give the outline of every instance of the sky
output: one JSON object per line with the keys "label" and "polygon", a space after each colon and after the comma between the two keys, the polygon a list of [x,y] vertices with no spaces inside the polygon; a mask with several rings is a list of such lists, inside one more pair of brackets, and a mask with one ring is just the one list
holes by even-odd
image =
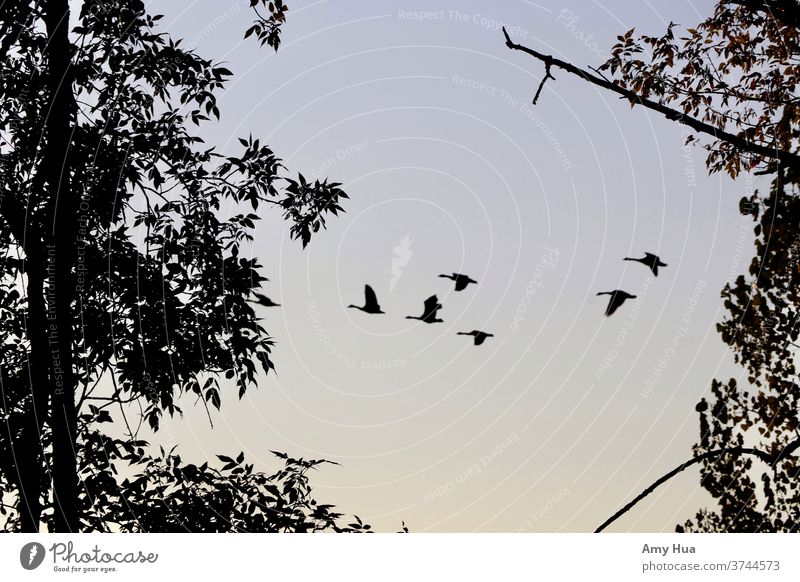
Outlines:
{"label": "sky", "polygon": [[[403,523],[416,532],[577,532],[591,531],[653,481],[690,457],[699,429],[695,403],[709,391],[712,379],[744,378],[714,327],[724,316],[719,290],[748,266],[752,250],[752,224],[738,214],[738,199],[767,184],[760,179],[706,175],[703,150],[684,146],[685,129],[558,70],[535,106],[530,102],[544,72],[540,62],[506,48],[499,25],[506,25],[515,41],[582,66],[599,66],[619,34],[634,26],[642,33],[659,34],[671,20],[689,28],[711,11],[711,1],[478,1],[292,0],[278,53],[241,37],[251,21],[248,1],[161,0],[149,3],[151,11],[164,14],[162,29],[235,72],[219,103],[223,119],[203,129],[203,138],[225,151],[238,152],[238,138],[252,135],[271,145],[292,173],[337,180],[349,194],[345,210],[303,250],[277,212],[265,211],[250,252],[265,265],[265,293],[283,306],[259,311],[276,343],[276,370],[240,401],[229,389],[211,428],[202,407],[185,406],[185,416],[166,423],[155,442],[178,445],[184,459],[200,460],[241,450],[265,472],[278,467],[269,450],[336,461],[312,475],[316,498],[362,518],[379,531],[397,531]],[[670,481],[614,525],[610,531],[669,532],[710,502],[693,469]],[[444,323],[427,324],[404,318],[422,313],[422,301],[436,293]],[[367,315],[346,305],[362,304],[364,283],[373,286],[386,315]],[[637,296],[606,319],[606,298],[595,293],[621,288]],[[621,260],[655,252],[669,265],[655,277],[641,264]],[[467,273],[479,282],[458,293],[439,273]],[[456,333],[475,329],[494,333],[480,348]]]}

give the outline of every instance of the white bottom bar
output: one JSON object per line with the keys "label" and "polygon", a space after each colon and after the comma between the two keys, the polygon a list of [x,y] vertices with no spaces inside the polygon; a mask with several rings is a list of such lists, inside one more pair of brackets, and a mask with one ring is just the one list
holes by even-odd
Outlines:
{"label": "white bottom bar", "polygon": [[[96,579],[140,582],[144,579],[167,580],[174,576],[195,580],[232,580],[231,576],[241,576],[240,580],[337,580],[426,581],[474,580],[489,581],[528,580],[708,580],[765,581],[800,580],[800,537],[789,534],[602,534],[409,534],[356,535],[340,534],[293,535],[201,534],[92,535],[0,535],[0,577],[5,580],[33,580]],[[42,544],[32,550],[31,542]]]}

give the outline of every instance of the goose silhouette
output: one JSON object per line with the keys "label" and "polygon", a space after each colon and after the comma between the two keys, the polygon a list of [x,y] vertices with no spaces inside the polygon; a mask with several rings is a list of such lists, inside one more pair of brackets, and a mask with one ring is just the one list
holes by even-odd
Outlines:
{"label": "goose silhouette", "polygon": [[354,308],[370,314],[384,314],[378,302],[376,294],[370,285],[365,285],[364,291],[365,295],[365,305],[363,306],[349,305],[348,308]]}
{"label": "goose silhouette", "polygon": [[406,316],[407,319],[414,319],[429,323],[443,322],[444,320],[436,318],[438,311],[443,307],[438,301],[437,295],[434,295],[425,300],[423,314],[420,316]]}
{"label": "goose silhouette", "polygon": [[636,258],[626,257],[622,260],[629,261],[639,262],[646,266],[650,268],[654,275],[654,276],[658,276],[658,271],[659,267],[665,267],[668,265],[662,262],[660,258],[656,255],[648,252],[646,252],[644,257],[640,258]]}
{"label": "goose silhouette", "polygon": [[613,290],[615,291],[598,292],[597,295],[611,295],[605,314],[607,317],[612,315],[626,300],[636,298],[636,296],[621,290]]}
{"label": "goose silhouette", "polygon": [[455,282],[455,291],[460,291],[466,288],[470,284],[477,284],[477,282],[468,276],[463,274],[453,273],[452,275],[440,274],[439,277],[450,279]]}
{"label": "goose silhouette", "polygon": [[477,330],[474,330],[470,332],[457,332],[457,335],[461,335],[474,336],[474,345],[479,346],[484,343],[485,340],[490,337],[494,337],[493,334]]}

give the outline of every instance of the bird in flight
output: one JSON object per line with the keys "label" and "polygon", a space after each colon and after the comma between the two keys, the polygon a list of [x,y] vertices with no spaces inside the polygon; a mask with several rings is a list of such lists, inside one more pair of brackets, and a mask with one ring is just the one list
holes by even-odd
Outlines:
{"label": "bird in flight", "polygon": [[626,257],[622,260],[639,262],[650,268],[655,276],[658,276],[658,271],[659,267],[665,267],[668,265],[662,262],[658,256],[651,253],[647,252],[643,258],[636,258]]}
{"label": "bird in flight", "polygon": [[620,290],[613,290],[615,291],[602,292],[598,292],[597,295],[611,295],[605,314],[607,317],[612,315],[626,300],[636,298],[636,296]]}
{"label": "bird in flight", "polygon": [[422,316],[406,316],[407,319],[416,319],[428,323],[443,322],[444,320],[436,318],[438,311],[443,307],[438,301],[437,295],[434,295],[425,300],[424,305],[424,310]]}
{"label": "bird in flight", "polygon": [[364,291],[365,295],[365,305],[363,306],[349,305],[348,308],[353,308],[358,309],[366,313],[375,314],[384,314],[378,302],[377,297],[373,289],[370,285],[365,285]]}
{"label": "bird in flight", "polygon": [[258,304],[267,307],[273,307],[280,306],[280,304],[276,303],[271,299],[265,295],[254,291],[254,295]]}
{"label": "bird in flight", "polygon": [[490,337],[494,337],[493,334],[477,330],[474,330],[470,332],[457,332],[457,335],[461,335],[474,336],[474,345],[477,346],[481,345],[486,339]]}
{"label": "bird in flight", "polygon": [[460,291],[466,288],[470,283],[477,284],[477,282],[468,276],[463,274],[453,273],[452,275],[440,274],[439,277],[441,277],[453,280],[455,283],[455,291]]}

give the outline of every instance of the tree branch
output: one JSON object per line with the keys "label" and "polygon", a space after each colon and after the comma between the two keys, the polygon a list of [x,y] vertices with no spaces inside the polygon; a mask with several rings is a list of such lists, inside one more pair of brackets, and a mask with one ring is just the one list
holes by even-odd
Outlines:
{"label": "tree branch", "polygon": [[800,27],[800,15],[797,14],[800,7],[796,1],[792,0],[727,0],[731,4],[741,6],[755,12],[761,12],[765,13],[788,26]]}
{"label": "tree branch", "polygon": [[647,108],[662,114],[668,119],[685,125],[700,133],[708,134],[719,140],[725,141],[740,150],[771,159],[775,159],[787,165],[800,168],[800,156],[787,151],[755,143],[710,125],[671,108],[651,100],[643,98],[634,92],[588,72],[567,62],[539,52],[528,47],[513,42],[504,26],[503,31],[508,49],[521,51],[547,64],[548,63],[579,77],[593,84],[618,94],[629,100],[633,104],[637,103]]}
{"label": "tree branch", "polygon": [[543,90],[544,86],[548,79],[552,79],[555,80],[555,77],[551,73],[551,62],[546,60],[545,65],[545,75],[539,85],[532,102],[533,105],[536,105],[542,90]]}
{"label": "tree branch", "polygon": [[792,453],[800,447],[800,438],[790,443],[780,451],[772,455],[759,449],[746,447],[736,447],[711,451],[706,452],[683,463],[654,482],[630,502],[623,507],[597,528],[594,533],[600,533],[627,512],[661,485],[686,469],[700,462],[726,454],[739,455],[754,455],[773,467],[780,461]]}

